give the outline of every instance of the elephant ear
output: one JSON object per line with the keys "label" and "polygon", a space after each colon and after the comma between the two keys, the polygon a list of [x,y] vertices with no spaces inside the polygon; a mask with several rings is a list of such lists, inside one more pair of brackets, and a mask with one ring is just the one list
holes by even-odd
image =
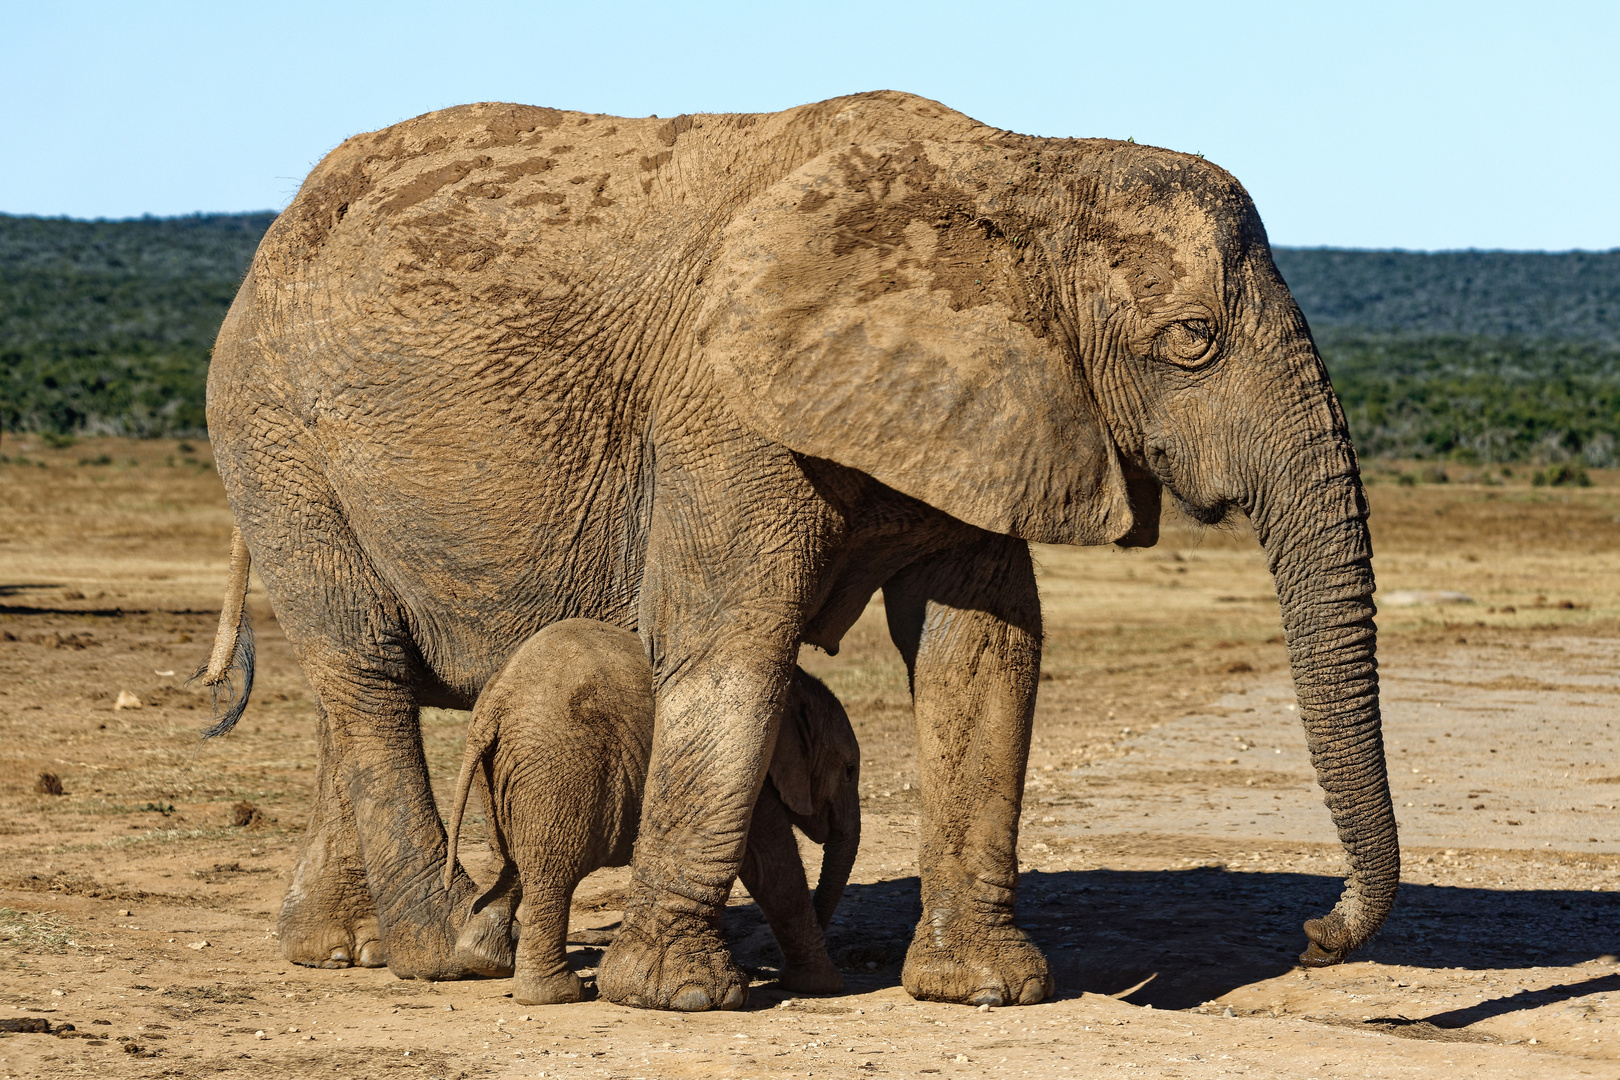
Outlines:
{"label": "elephant ear", "polygon": [[815,158],[757,197],[732,218],[708,275],[698,323],[698,345],[731,409],[752,429],[798,453],[854,468],[977,527],[1034,541],[1079,544],[1109,543],[1131,532],[1133,520],[1118,457],[1057,317],[1059,285],[1033,239],[1041,225],[1010,202],[1005,152],[990,147],[913,143],[849,148]]}
{"label": "elephant ear", "polygon": [[811,756],[802,704],[790,696],[780,726],[768,773],[784,803],[792,813],[804,818],[814,817],[815,803],[812,791]]}

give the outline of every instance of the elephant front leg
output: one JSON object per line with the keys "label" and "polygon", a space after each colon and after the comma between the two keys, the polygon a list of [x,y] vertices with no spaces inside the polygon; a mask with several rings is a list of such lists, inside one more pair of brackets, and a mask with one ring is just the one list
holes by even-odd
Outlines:
{"label": "elephant front leg", "polygon": [[747,1001],[748,975],[735,964],[721,931],[721,915],[744,854],[752,812],[769,758],[793,655],[785,639],[713,650],[704,660],[686,665],[679,680],[667,682],[659,697],[657,725],[623,926],[598,969],[598,988],[603,997],[621,1004],[684,1011],[743,1008]]}
{"label": "elephant front leg", "polygon": [[1046,959],[1015,923],[1018,824],[1040,660],[1039,600],[1026,544],[986,534],[975,543],[915,564],[891,580],[884,589],[891,634],[910,668],[918,734],[922,808],[920,862],[922,917],[902,970],[903,985],[914,998],[976,1004],[1033,1004],[1052,994],[1053,982]]}

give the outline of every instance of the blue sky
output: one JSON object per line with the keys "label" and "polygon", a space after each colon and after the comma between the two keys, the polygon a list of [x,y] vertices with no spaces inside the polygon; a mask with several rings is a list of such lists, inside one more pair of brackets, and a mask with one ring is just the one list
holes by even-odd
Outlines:
{"label": "blue sky", "polygon": [[0,213],[114,217],[283,207],[318,157],[348,135],[463,101],[506,100],[628,115],[773,110],[854,91],[891,87],[930,96],[992,125],[1038,134],[1117,136],[1203,154],[1234,172],[1252,192],[1275,244],[1411,248],[1610,249],[1620,244],[1620,3],[1212,3],[822,2],[720,3],[301,3],[86,3],[13,0],[0,35]]}

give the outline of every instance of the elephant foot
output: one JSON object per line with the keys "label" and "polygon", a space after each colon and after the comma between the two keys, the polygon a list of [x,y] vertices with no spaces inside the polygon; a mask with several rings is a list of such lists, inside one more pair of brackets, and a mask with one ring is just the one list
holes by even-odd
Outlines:
{"label": "elephant foot", "polygon": [[293,963],[316,968],[382,967],[388,959],[362,865],[312,838],[301,858],[278,916],[278,936],[284,958]]}
{"label": "elephant foot", "polygon": [[987,927],[950,920],[939,923],[925,920],[909,948],[902,972],[902,984],[914,999],[978,1005],[1032,1005],[1054,993],[1054,984],[1045,956],[1013,925]]}
{"label": "elephant foot", "polygon": [[387,966],[387,954],[374,918],[349,927],[341,921],[314,923],[304,918],[281,918],[279,922],[283,956],[291,962],[304,966],[328,969],[356,967],[375,968]]}
{"label": "elephant foot", "polygon": [[504,978],[514,974],[518,925],[509,908],[492,903],[471,915],[463,923],[456,940],[455,959],[467,973],[485,977]]}
{"label": "elephant foot", "polygon": [[651,937],[626,921],[598,967],[597,990],[603,998],[625,1006],[679,1011],[740,1010],[747,1004],[749,978],[734,962],[718,929],[697,918],[668,919],[660,938]]}
{"label": "elephant foot", "polygon": [[779,978],[779,985],[784,989],[806,994],[841,994],[845,988],[843,975],[827,956],[823,956],[804,964],[787,964]]}
{"label": "elephant foot", "polygon": [[573,971],[565,969],[559,973],[543,976],[537,975],[525,969],[524,965],[519,964],[514,980],[512,995],[515,1003],[527,1005],[548,1005],[572,1003],[584,1000],[584,984]]}
{"label": "elephant foot", "polygon": [[[413,879],[415,888],[400,891],[381,918],[388,950],[388,967],[398,978],[449,981],[511,971],[510,950],[500,948],[502,931],[496,913],[486,920],[466,916],[477,888],[465,873],[457,875],[454,886],[447,892],[442,883],[442,867],[430,867],[427,873]],[[470,943],[467,952],[462,951],[463,939]]]}
{"label": "elephant foot", "polygon": [[488,974],[511,974],[513,949],[507,944],[503,970],[499,940],[510,931],[494,925],[496,912],[482,922],[473,917],[463,931],[470,944],[464,952],[451,919],[451,911],[468,909],[474,888],[469,878],[459,878],[455,892],[447,895],[432,872],[418,879],[426,884],[399,899],[392,909],[398,913],[386,929],[365,885],[364,873],[352,868],[318,875],[312,871],[332,868],[306,862],[299,865],[278,917],[278,930],[283,957],[293,963],[316,968],[387,967],[400,978],[418,978],[443,981]]}

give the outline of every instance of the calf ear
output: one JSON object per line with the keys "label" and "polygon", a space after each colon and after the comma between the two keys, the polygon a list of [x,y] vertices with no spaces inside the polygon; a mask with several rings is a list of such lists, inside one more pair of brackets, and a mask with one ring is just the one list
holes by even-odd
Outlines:
{"label": "calf ear", "polygon": [[792,813],[804,818],[814,817],[815,811],[811,782],[811,759],[806,734],[802,705],[790,697],[781,722],[771,763],[768,771],[771,779],[783,801]]}
{"label": "calf ear", "polygon": [[732,219],[708,276],[698,320],[698,345],[729,405],[752,429],[800,454],[837,461],[983,529],[1036,541],[1087,544],[1109,543],[1131,532],[1133,520],[1116,450],[1101,421],[1058,313],[1061,285],[1038,238],[1043,224],[1007,200],[1009,167],[999,149],[913,142],[906,146],[851,147],[815,158],[750,202]]}

